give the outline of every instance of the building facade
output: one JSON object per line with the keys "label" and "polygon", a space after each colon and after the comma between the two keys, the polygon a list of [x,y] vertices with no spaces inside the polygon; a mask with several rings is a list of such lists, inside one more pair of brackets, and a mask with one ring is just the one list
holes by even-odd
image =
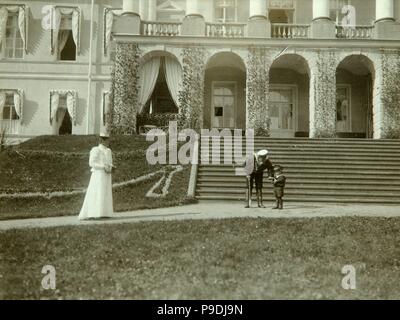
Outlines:
{"label": "building facade", "polygon": [[1,127],[9,138],[23,139],[46,134],[94,134],[108,126],[122,133],[144,131],[149,125],[164,126],[169,120],[179,119],[183,127],[230,129],[254,128],[258,135],[277,137],[305,137],[400,138],[400,0],[186,0],[167,1],[163,0],[79,1],[31,1],[0,1],[0,99]]}

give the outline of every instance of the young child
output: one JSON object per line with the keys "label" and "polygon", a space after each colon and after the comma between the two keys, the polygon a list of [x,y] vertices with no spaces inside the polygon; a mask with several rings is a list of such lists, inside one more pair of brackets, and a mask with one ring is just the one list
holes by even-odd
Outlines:
{"label": "young child", "polygon": [[278,165],[274,166],[274,176],[273,178],[274,192],[276,200],[276,206],[272,209],[277,209],[282,210],[283,208],[283,202],[284,190],[286,182],[286,178],[283,174],[283,170],[282,166]]}

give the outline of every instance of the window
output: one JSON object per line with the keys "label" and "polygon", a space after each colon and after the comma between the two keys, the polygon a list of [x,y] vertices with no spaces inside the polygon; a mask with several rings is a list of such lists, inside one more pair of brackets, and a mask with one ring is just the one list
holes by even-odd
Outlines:
{"label": "window", "polygon": [[272,89],[270,95],[271,103],[269,109],[269,114],[271,121],[271,129],[280,130],[293,130],[294,108],[293,90],[290,88],[283,88],[281,89]]}
{"label": "window", "polygon": [[213,101],[212,124],[213,128],[235,128],[235,116],[236,94],[236,83],[232,82],[215,82],[213,85]]}
{"label": "window", "polygon": [[223,23],[236,22],[237,22],[238,19],[237,14],[237,0],[215,0],[215,21]]}
{"label": "window", "polygon": [[76,61],[76,45],[74,41],[72,30],[72,15],[67,15],[62,17],[60,26],[60,30],[58,36],[58,59],[64,61]]}
{"label": "window", "polygon": [[349,5],[349,1],[347,0],[330,0],[330,19],[336,23],[336,25],[341,25],[342,23],[343,18],[346,16],[346,12],[344,15],[342,12],[342,8],[347,5]]}
{"label": "window", "polygon": [[3,108],[2,112],[1,123],[1,130],[5,130],[7,133],[12,134],[16,134],[18,133],[19,123],[20,118],[18,115],[15,105],[15,101],[14,96],[15,92],[11,91],[8,91],[4,92],[3,90],[3,94],[5,94],[5,99]]}
{"label": "window", "polygon": [[[185,11],[173,1],[167,0],[157,0],[157,14],[156,19],[157,21],[176,22],[181,22],[185,15]],[[150,20],[155,18],[153,17],[149,17]]]}
{"label": "window", "polygon": [[14,59],[19,59],[23,58],[24,45],[18,24],[18,15],[13,13],[11,14],[9,13],[6,26],[6,31],[5,42],[3,42],[4,54],[5,58]]}

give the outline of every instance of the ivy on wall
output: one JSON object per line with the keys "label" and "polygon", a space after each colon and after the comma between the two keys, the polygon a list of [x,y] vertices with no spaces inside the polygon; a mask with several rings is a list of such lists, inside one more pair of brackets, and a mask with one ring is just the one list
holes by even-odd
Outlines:
{"label": "ivy on wall", "polygon": [[400,51],[393,52],[383,52],[382,57],[382,80],[381,97],[383,109],[382,126],[382,133],[381,138],[390,139],[400,139]]}
{"label": "ivy on wall", "polygon": [[191,129],[199,130],[203,128],[204,91],[205,61],[205,49],[201,47],[193,47],[184,48],[182,52],[183,64],[182,88],[179,94],[179,102],[180,106],[179,115],[179,121],[178,121],[180,129],[193,128]]}
{"label": "ivy on wall", "polygon": [[312,138],[331,138],[336,137],[336,75],[337,57],[334,52],[319,51],[317,55],[316,64],[313,72],[314,74],[312,84],[314,92],[314,106],[310,106],[314,111],[313,123],[310,123],[310,134]]}
{"label": "ivy on wall", "polygon": [[248,127],[255,130],[255,136],[270,136],[270,128],[271,122],[269,116],[269,71],[272,64],[272,59],[270,51],[266,48],[258,47],[249,47],[247,78],[247,93],[248,115]]}
{"label": "ivy on wall", "polygon": [[138,112],[138,99],[139,67],[140,51],[138,45],[133,43],[127,43],[117,42],[116,51],[111,83],[110,98],[111,103],[110,114],[107,118],[108,120],[108,127],[112,134],[131,134],[136,132],[136,116]]}

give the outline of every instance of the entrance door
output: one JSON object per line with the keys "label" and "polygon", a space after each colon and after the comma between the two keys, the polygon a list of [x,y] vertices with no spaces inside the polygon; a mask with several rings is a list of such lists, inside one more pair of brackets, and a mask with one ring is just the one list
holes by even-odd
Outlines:
{"label": "entrance door", "polygon": [[295,117],[294,119],[295,111],[295,98],[294,89],[289,87],[285,88],[283,87],[281,88],[272,88],[270,94],[270,100],[269,115],[271,122],[271,136],[278,137],[294,137],[295,131]]}
{"label": "entrance door", "polygon": [[222,129],[225,128],[234,129],[236,124],[235,121],[236,97],[236,82],[213,82],[212,109],[212,117],[211,122],[213,128],[218,128]]}
{"label": "entrance door", "polygon": [[338,133],[351,132],[350,117],[350,86],[337,86],[337,101],[336,112],[337,116],[336,117],[336,130]]}

